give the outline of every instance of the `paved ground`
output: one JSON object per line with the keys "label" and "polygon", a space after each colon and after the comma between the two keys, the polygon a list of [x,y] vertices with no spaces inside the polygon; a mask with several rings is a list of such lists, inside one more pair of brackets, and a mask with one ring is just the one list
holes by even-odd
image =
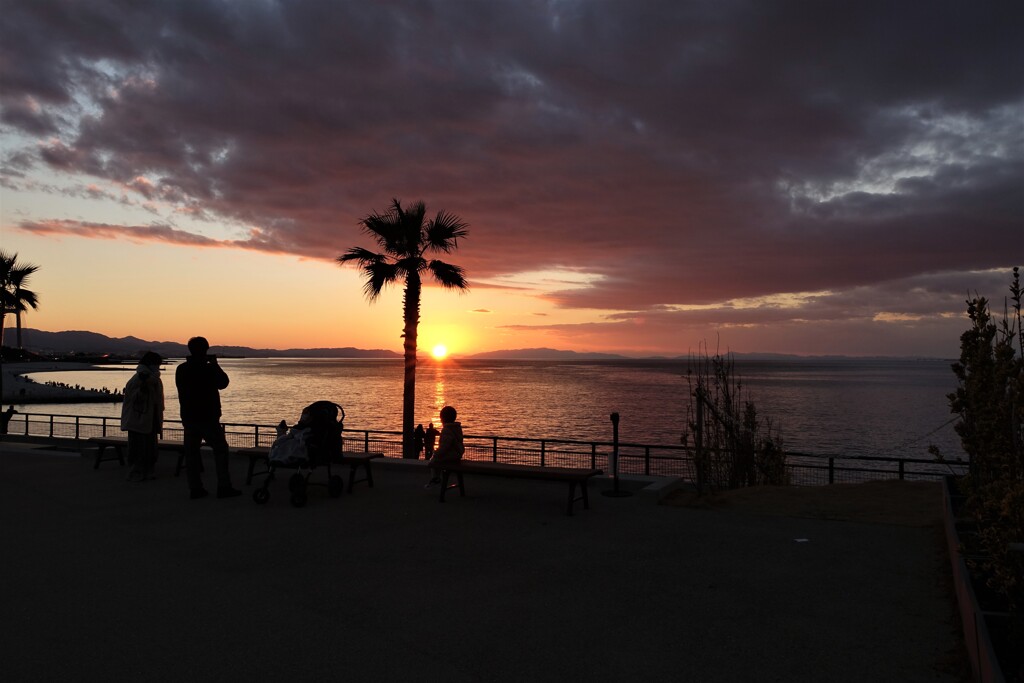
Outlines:
{"label": "paved ground", "polygon": [[[648,497],[612,498],[592,494],[592,509],[566,517],[561,485],[512,480],[466,478],[471,496],[442,504],[422,488],[423,472],[377,468],[376,485],[335,500],[315,488],[303,510],[288,505],[286,481],[275,482],[269,504],[257,507],[250,498],[188,500],[185,482],[172,476],[173,458],[162,456],[157,481],[129,485],[115,462],[96,469],[77,455],[0,442],[0,669],[5,680],[205,681],[209,680],[496,681],[957,681],[962,665],[940,536],[931,528],[759,515],[738,510],[677,508],[657,505]],[[244,464],[235,461],[236,484],[242,484]]]}

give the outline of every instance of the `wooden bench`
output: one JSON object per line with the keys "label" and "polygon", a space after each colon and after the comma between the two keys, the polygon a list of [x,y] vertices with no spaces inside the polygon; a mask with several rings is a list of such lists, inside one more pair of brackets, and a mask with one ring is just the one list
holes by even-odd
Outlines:
{"label": "wooden bench", "polygon": [[[350,472],[347,490],[350,494],[355,483],[367,482],[369,487],[373,487],[373,481],[371,461],[385,456],[382,452],[369,452],[345,451],[332,456],[331,465],[350,465]],[[255,447],[240,449],[236,452],[240,455],[247,456],[249,460],[246,482],[247,486],[251,483],[254,476],[269,473],[269,455],[270,447]],[[364,473],[363,478],[357,478],[357,473],[360,468]],[[259,463],[265,468],[259,471],[254,470]]]}
{"label": "wooden bench", "polygon": [[[106,437],[91,437],[87,441],[97,446],[97,452],[95,460],[94,469],[98,469],[100,462],[117,459],[120,465],[125,465],[124,454],[127,449],[128,437],[108,436]],[[185,456],[184,443],[180,441],[158,441],[158,450],[166,450],[178,452],[175,471],[175,476],[179,476],[184,467]],[[103,457],[106,448],[111,448],[114,453],[111,457]],[[230,453],[235,449],[229,449]]]}
{"label": "wooden bench", "polygon": [[[88,442],[96,446],[97,450],[95,458],[94,469],[98,469],[101,462],[111,460],[117,460],[122,467],[125,463],[124,455],[127,448],[128,441],[127,437],[93,437],[88,439]],[[107,448],[111,449],[113,453],[112,457],[103,458],[104,454]]]}
{"label": "wooden bench", "polygon": [[[461,496],[465,496],[463,475],[467,474],[563,482],[568,484],[568,498],[566,514],[572,516],[575,501],[582,500],[584,509],[589,509],[588,484],[590,478],[602,474],[602,470],[585,468],[545,467],[466,460],[461,460],[443,465],[439,502],[444,502],[449,485],[450,475],[455,474],[457,482],[450,488],[458,488]],[[580,490],[580,496],[576,495],[577,486]]]}

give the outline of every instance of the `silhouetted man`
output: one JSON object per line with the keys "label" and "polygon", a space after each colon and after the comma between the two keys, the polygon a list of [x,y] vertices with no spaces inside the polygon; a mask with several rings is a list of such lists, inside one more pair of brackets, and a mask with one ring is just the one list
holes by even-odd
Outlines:
{"label": "silhouetted man", "polygon": [[229,378],[219,366],[215,356],[208,355],[209,343],[204,337],[194,337],[188,341],[189,357],[176,369],[176,382],[179,398],[182,424],[184,429],[184,448],[187,476],[191,500],[208,496],[201,479],[200,447],[204,441],[213,449],[218,483],[217,498],[226,498],[240,495],[242,491],[232,488],[228,463],[228,446],[220,423],[221,411],[219,391],[229,386]]}

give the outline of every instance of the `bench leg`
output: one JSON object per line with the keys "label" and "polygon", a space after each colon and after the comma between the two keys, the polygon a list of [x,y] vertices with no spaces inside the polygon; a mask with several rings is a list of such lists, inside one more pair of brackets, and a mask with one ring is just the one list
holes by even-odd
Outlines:
{"label": "bench leg", "polygon": [[439,502],[444,502],[446,491],[450,488],[458,488],[461,497],[465,497],[464,481],[462,472],[455,472],[456,482],[455,484],[449,485],[450,478],[452,473],[447,470],[442,470],[442,479],[440,489]]}
{"label": "bench leg", "polygon": [[440,488],[439,499],[441,503],[445,502],[445,494],[448,488],[448,484],[450,476],[450,472],[447,470],[442,470],[442,479]]}
{"label": "bench leg", "polygon": [[[576,500],[582,500],[584,509],[589,509],[588,484],[587,479],[579,482],[570,482],[569,487],[569,496],[567,510],[567,515],[573,515],[574,504]],[[578,484],[580,488],[580,497],[575,497],[575,488]]]}
{"label": "bench leg", "polygon": [[113,450],[114,454],[111,458],[104,458],[103,456],[108,446],[108,444],[99,444],[97,447],[97,451],[93,469],[98,469],[100,462],[116,459],[121,467],[125,465],[124,455],[121,446],[117,445],[109,445],[109,447]]}
{"label": "bench leg", "polygon": [[[349,482],[348,487],[348,492],[351,493],[355,483],[366,481],[371,488],[374,486],[370,461],[369,460],[352,464],[350,470]],[[365,476],[361,479],[356,479],[357,470],[361,467],[365,470]]]}

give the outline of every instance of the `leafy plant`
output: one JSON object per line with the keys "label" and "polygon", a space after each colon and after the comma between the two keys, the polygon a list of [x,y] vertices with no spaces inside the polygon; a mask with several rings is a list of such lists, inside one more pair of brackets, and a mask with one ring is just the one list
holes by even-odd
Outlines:
{"label": "leafy plant", "polygon": [[687,375],[692,399],[687,409],[687,425],[680,440],[687,446],[693,441],[697,486],[699,490],[730,488],[767,484],[780,485],[788,483],[782,436],[773,428],[771,420],[760,416],[753,401],[747,399],[742,384],[735,371],[735,363],[731,355],[709,355],[704,352],[695,358],[691,357]]}
{"label": "leafy plant", "polygon": [[22,315],[30,308],[34,309],[38,308],[38,297],[37,293],[27,288],[31,276],[39,270],[39,266],[34,264],[18,263],[18,254],[0,250],[0,347],[3,343],[5,321],[7,313],[12,313],[16,316],[17,336],[17,348],[22,350]]}
{"label": "leafy plant", "polygon": [[959,381],[958,390],[948,395],[951,410],[961,417],[955,428],[970,459],[970,474],[975,484],[1002,479],[1020,479],[1024,473],[1020,432],[1024,393],[1024,359],[1024,333],[1021,329],[1021,291],[1018,267],[1014,269],[1011,287],[1012,315],[1006,310],[999,325],[992,318],[987,299],[977,296],[967,301],[967,314],[973,325],[961,335],[961,357],[952,368]]}
{"label": "leafy plant", "polygon": [[1004,597],[1011,615],[1011,628],[1017,635],[1024,635],[1024,516],[1024,455],[1022,427],[1024,420],[1024,331],[1021,313],[1022,293],[1019,268],[1014,267],[1009,296],[1000,321],[993,320],[987,299],[977,295],[967,300],[967,314],[972,326],[962,334],[960,360],[952,366],[958,380],[958,388],[948,396],[951,410],[960,417],[955,428],[969,457],[969,473],[960,484],[967,496],[967,511],[977,520],[980,559],[971,560],[971,567],[984,578],[988,587]]}

